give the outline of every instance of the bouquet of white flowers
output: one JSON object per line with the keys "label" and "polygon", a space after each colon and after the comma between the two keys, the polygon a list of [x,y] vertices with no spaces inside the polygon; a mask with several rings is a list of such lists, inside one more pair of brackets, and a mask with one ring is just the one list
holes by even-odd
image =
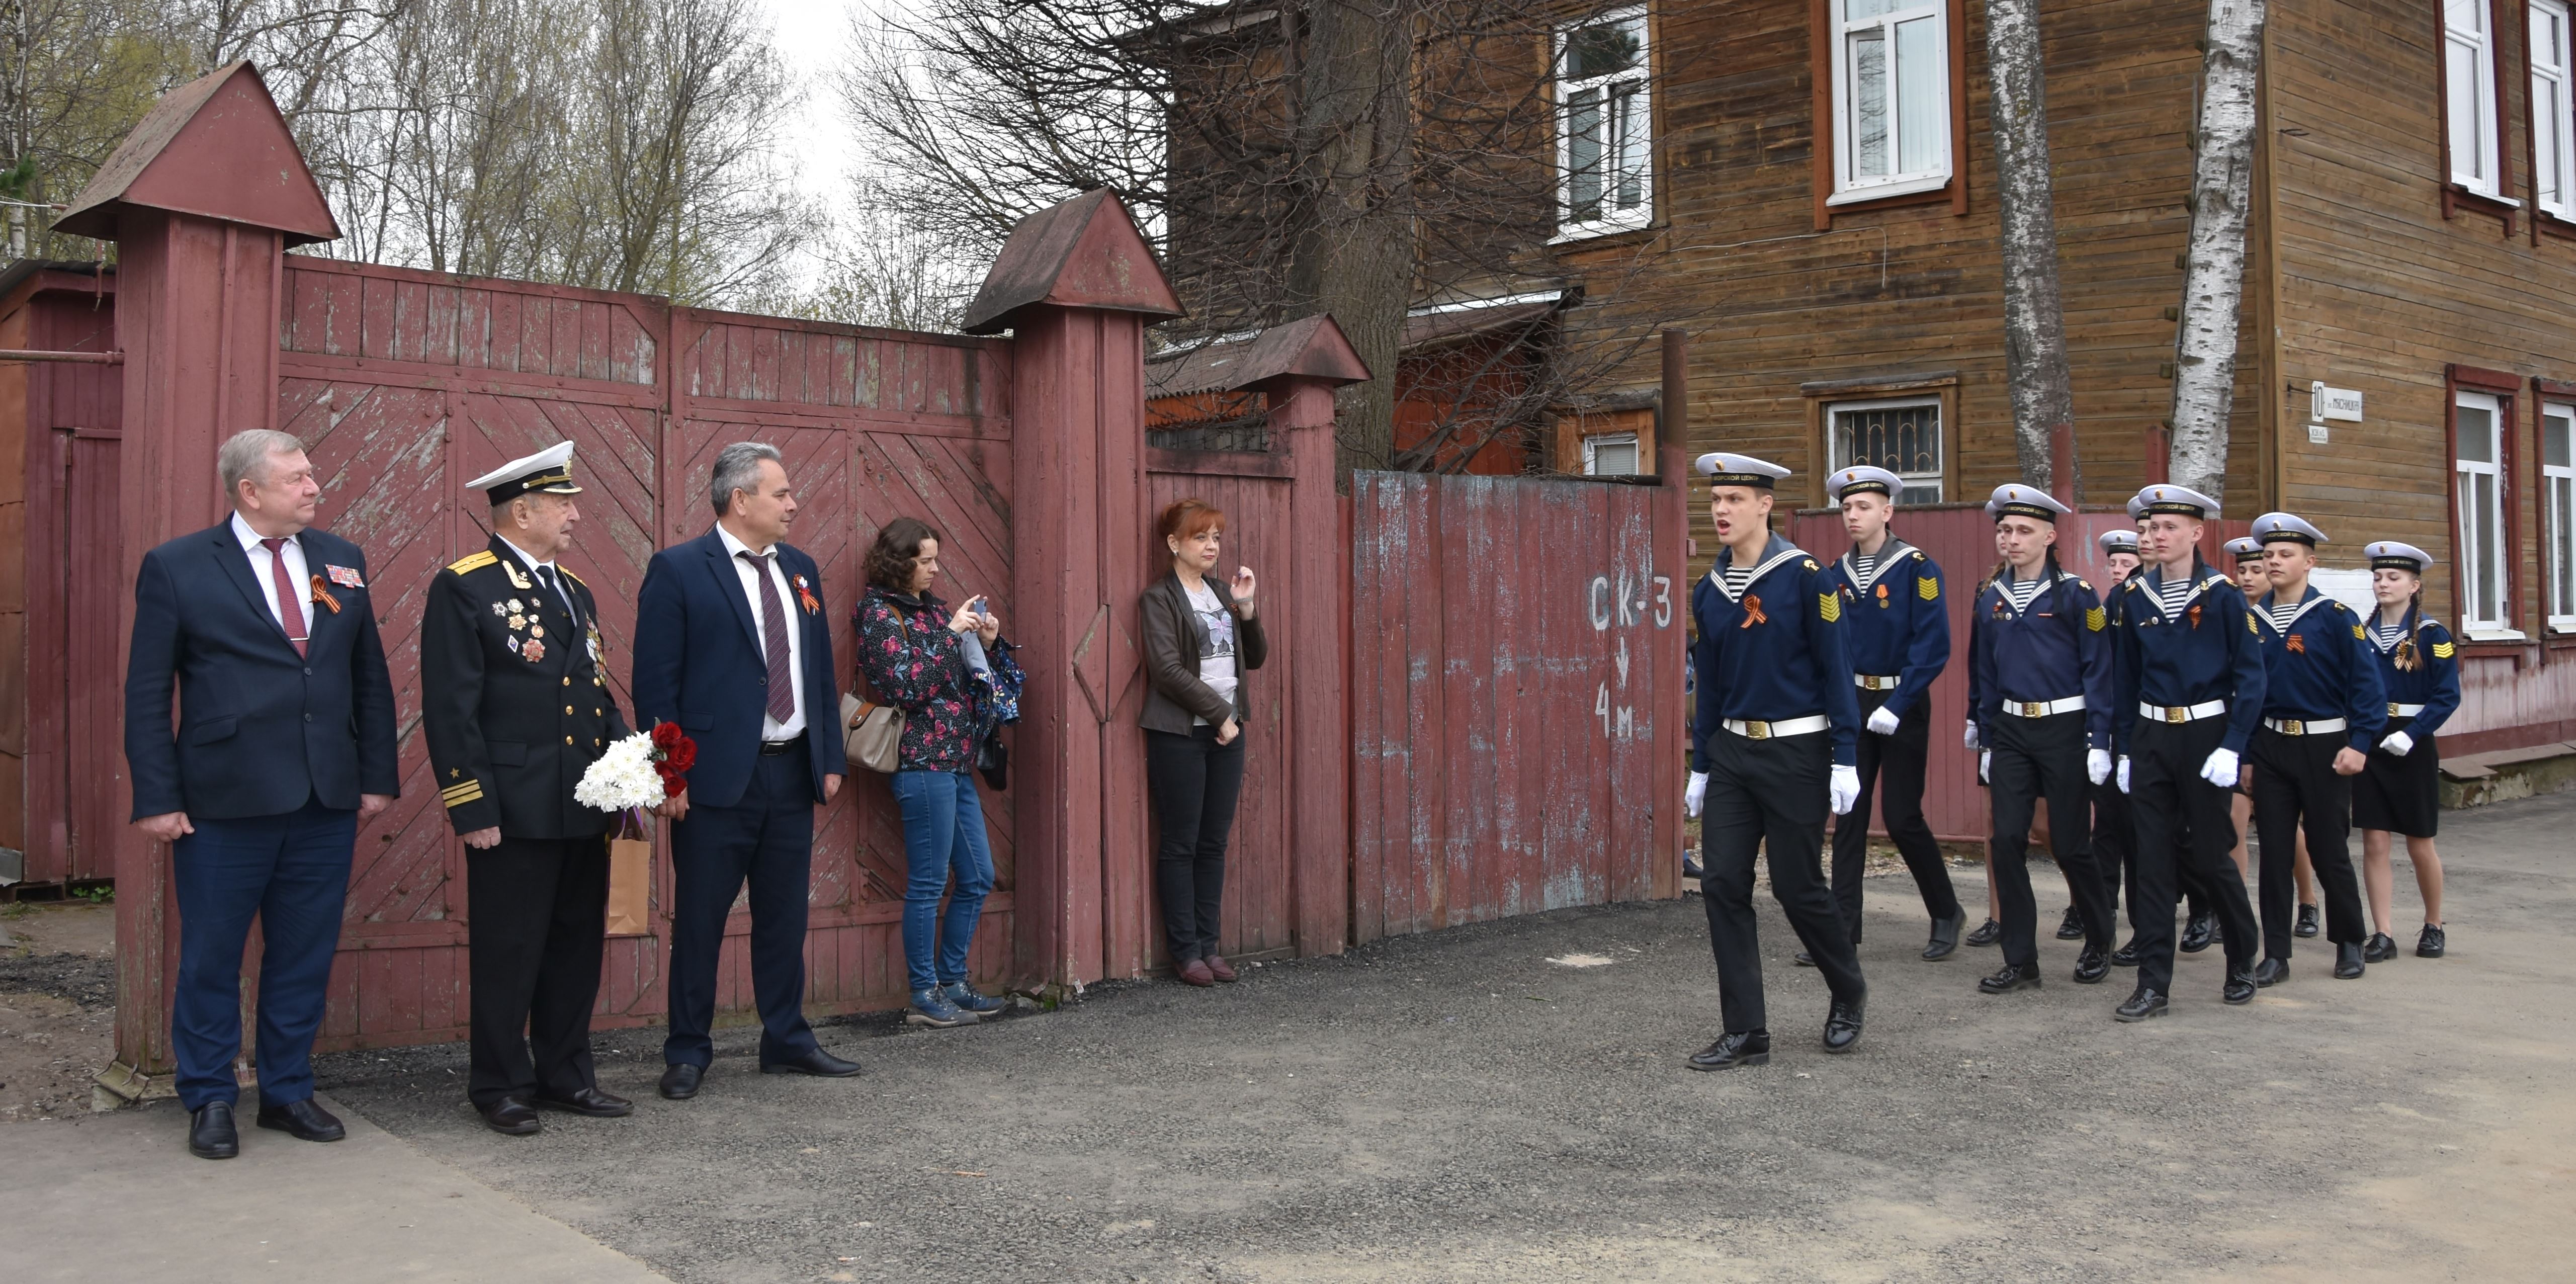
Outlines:
{"label": "bouquet of white flowers", "polygon": [[665,782],[657,763],[658,751],[651,734],[635,733],[609,744],[604,755],[589,767],[575,787],[575,800],[585,806],[612,813],[661,804],[666,798]]}

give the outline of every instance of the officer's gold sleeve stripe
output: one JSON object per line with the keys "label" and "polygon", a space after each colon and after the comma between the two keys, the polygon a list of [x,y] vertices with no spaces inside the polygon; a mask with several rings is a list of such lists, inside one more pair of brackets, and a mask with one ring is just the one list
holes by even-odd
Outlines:
{"label": "officer's gold sleeve stripe", "polygon": [[444,795],[445,806],[451,809],[458,806],[481,800],[483,796],[479,781],[471,786],[469,791],[461,794],[451,793]]}
{"label": "officer's gold sleeve stripe", "polygon": [[1920,598],[1927,601],[1937,600],[1939,593],[1939,582],[1935,579],[1927,577],[1918,577],[1917,584],[1917,591]]}
{"label": "officer's gold sleeve stripe", "polygon": [[446,788],[441,791],[442,798],[453,799],[466,794],[480,794],[481,788],[479,781],[467,781],[460,784]]}
{"label": "officer's gold sleeve stripe", "polygon": [[461,574],[493,564],[498,560],[490,550],[484,549],[473,553],[448,564],[446,569]]}

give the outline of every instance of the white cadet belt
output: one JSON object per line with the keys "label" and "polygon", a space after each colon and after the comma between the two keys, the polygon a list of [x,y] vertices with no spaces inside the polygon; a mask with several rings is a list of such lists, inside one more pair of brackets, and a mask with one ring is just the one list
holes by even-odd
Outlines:
{"label": "white cadet belt", "polygon": [[1722,724],[1726,730],[1754,740],[1761,740],[1814,733],[1826,730],[1829,724],[1825,715],[1811,715],[1806,717],[1765,722],[1734,719],[1723,719]]}
{"label": "white cadet belt", "polygon": [[2077,695],[2052,701],[2038,702],[2027,702],[2006,700],[2001,703],[2001,710],[2005,713],[2028,719],[2037,719],[2062,713],[2080,711],[2086,708],[2085,696]]}
{"label": "white cadet belt", "polygon": [[2325,720],[2292,720],[2265,718],[2262,723],[2266,728],[2281,734],[2293,736],[2333,734],[2344,731],[2347,725],[2346,720],[2339,717]]}
{"label": "white cadet belt", "polygon": [[2141,717],[2164,723],[2180,724],[2223,715],[2228,709],[2225,701],[2210,701],[2195,705],[2170,707],[2141,702],[2137,708]]}
{"label": "white cadet belt", "polygon": [[1887,676],[1855,674],[1854,679],[1857,688],[1874,691],[1891,690],[1899,685],[1902,676]]}
{"label": "white cadet belt", "polygon": [[2412,717],[2420,715],[2425,706],[2421,704],[2404,704],[2391,702],[2387,706],[2387,717]]}

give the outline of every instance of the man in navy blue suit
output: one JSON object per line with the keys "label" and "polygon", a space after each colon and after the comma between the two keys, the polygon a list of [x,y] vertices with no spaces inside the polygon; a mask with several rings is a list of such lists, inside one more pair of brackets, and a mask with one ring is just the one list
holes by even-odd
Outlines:
{"label": "man in navy blue suit", "polygon": [[233,1063],[240,1048],[239,979],[250,921],[258,916],[263,936],[256,1051],[260,1098],[257,1124],[312,1141],[338,1141],[343,1125],[312,1101],[311,1045],[323,1017],[358,823],[382,811],[398,792],[395,702],[360,548],[311,526],[320,490],[298,439],[278,431],[249,429],[219,447],[217,472],[235,511],[225,522],[154,548],[141,559],[125,699],[125,741],[138,829],[173,848],[173,879],[181,922],[180,966],[171,1018],[178,1096],[191,1115],[189,1149],[204,1159],[238,1154]]}
{"label": "man in navy blue suit", "polygon": [[858,1074],[859,1066],[822,1050],[801,1010],[814,810],[835,796],[846,768],[820,570],[810,556],[783,542],[798,508],[777,448],[740,441],[720,450],[709,482],[716,527],[702,537],[655,553],[638,594],[633,691],[639,727],[677,722],[698,747],[685,790],[657,809],[672,820],[675,880],[663,1097],[693,1098],[709,1065],[718,958],[731,906],[748,882],[754,995],[762,1024],[760,1071],[838,1077]]}

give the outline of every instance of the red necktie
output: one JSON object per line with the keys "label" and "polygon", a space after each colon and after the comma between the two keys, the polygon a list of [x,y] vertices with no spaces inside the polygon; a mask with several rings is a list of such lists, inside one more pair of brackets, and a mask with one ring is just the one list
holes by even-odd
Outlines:
{"label": "red necktie", "polygon": [[795,710],[786,615],[769,568],[773,554],[756,554],[745,551],[737,555],[750,563],[760,586],[767,681],[766,710],[770,717],[783,724],[793,717]]}
{"label": "red necktie", "polygon": [[259,542],[270,552],[273,585],[277,603],[288,638],[300,656],[308,655],[308,644],[306,618],[301,605],[301,598],[283,561],[282,548],[285,538],[264,538]]}

